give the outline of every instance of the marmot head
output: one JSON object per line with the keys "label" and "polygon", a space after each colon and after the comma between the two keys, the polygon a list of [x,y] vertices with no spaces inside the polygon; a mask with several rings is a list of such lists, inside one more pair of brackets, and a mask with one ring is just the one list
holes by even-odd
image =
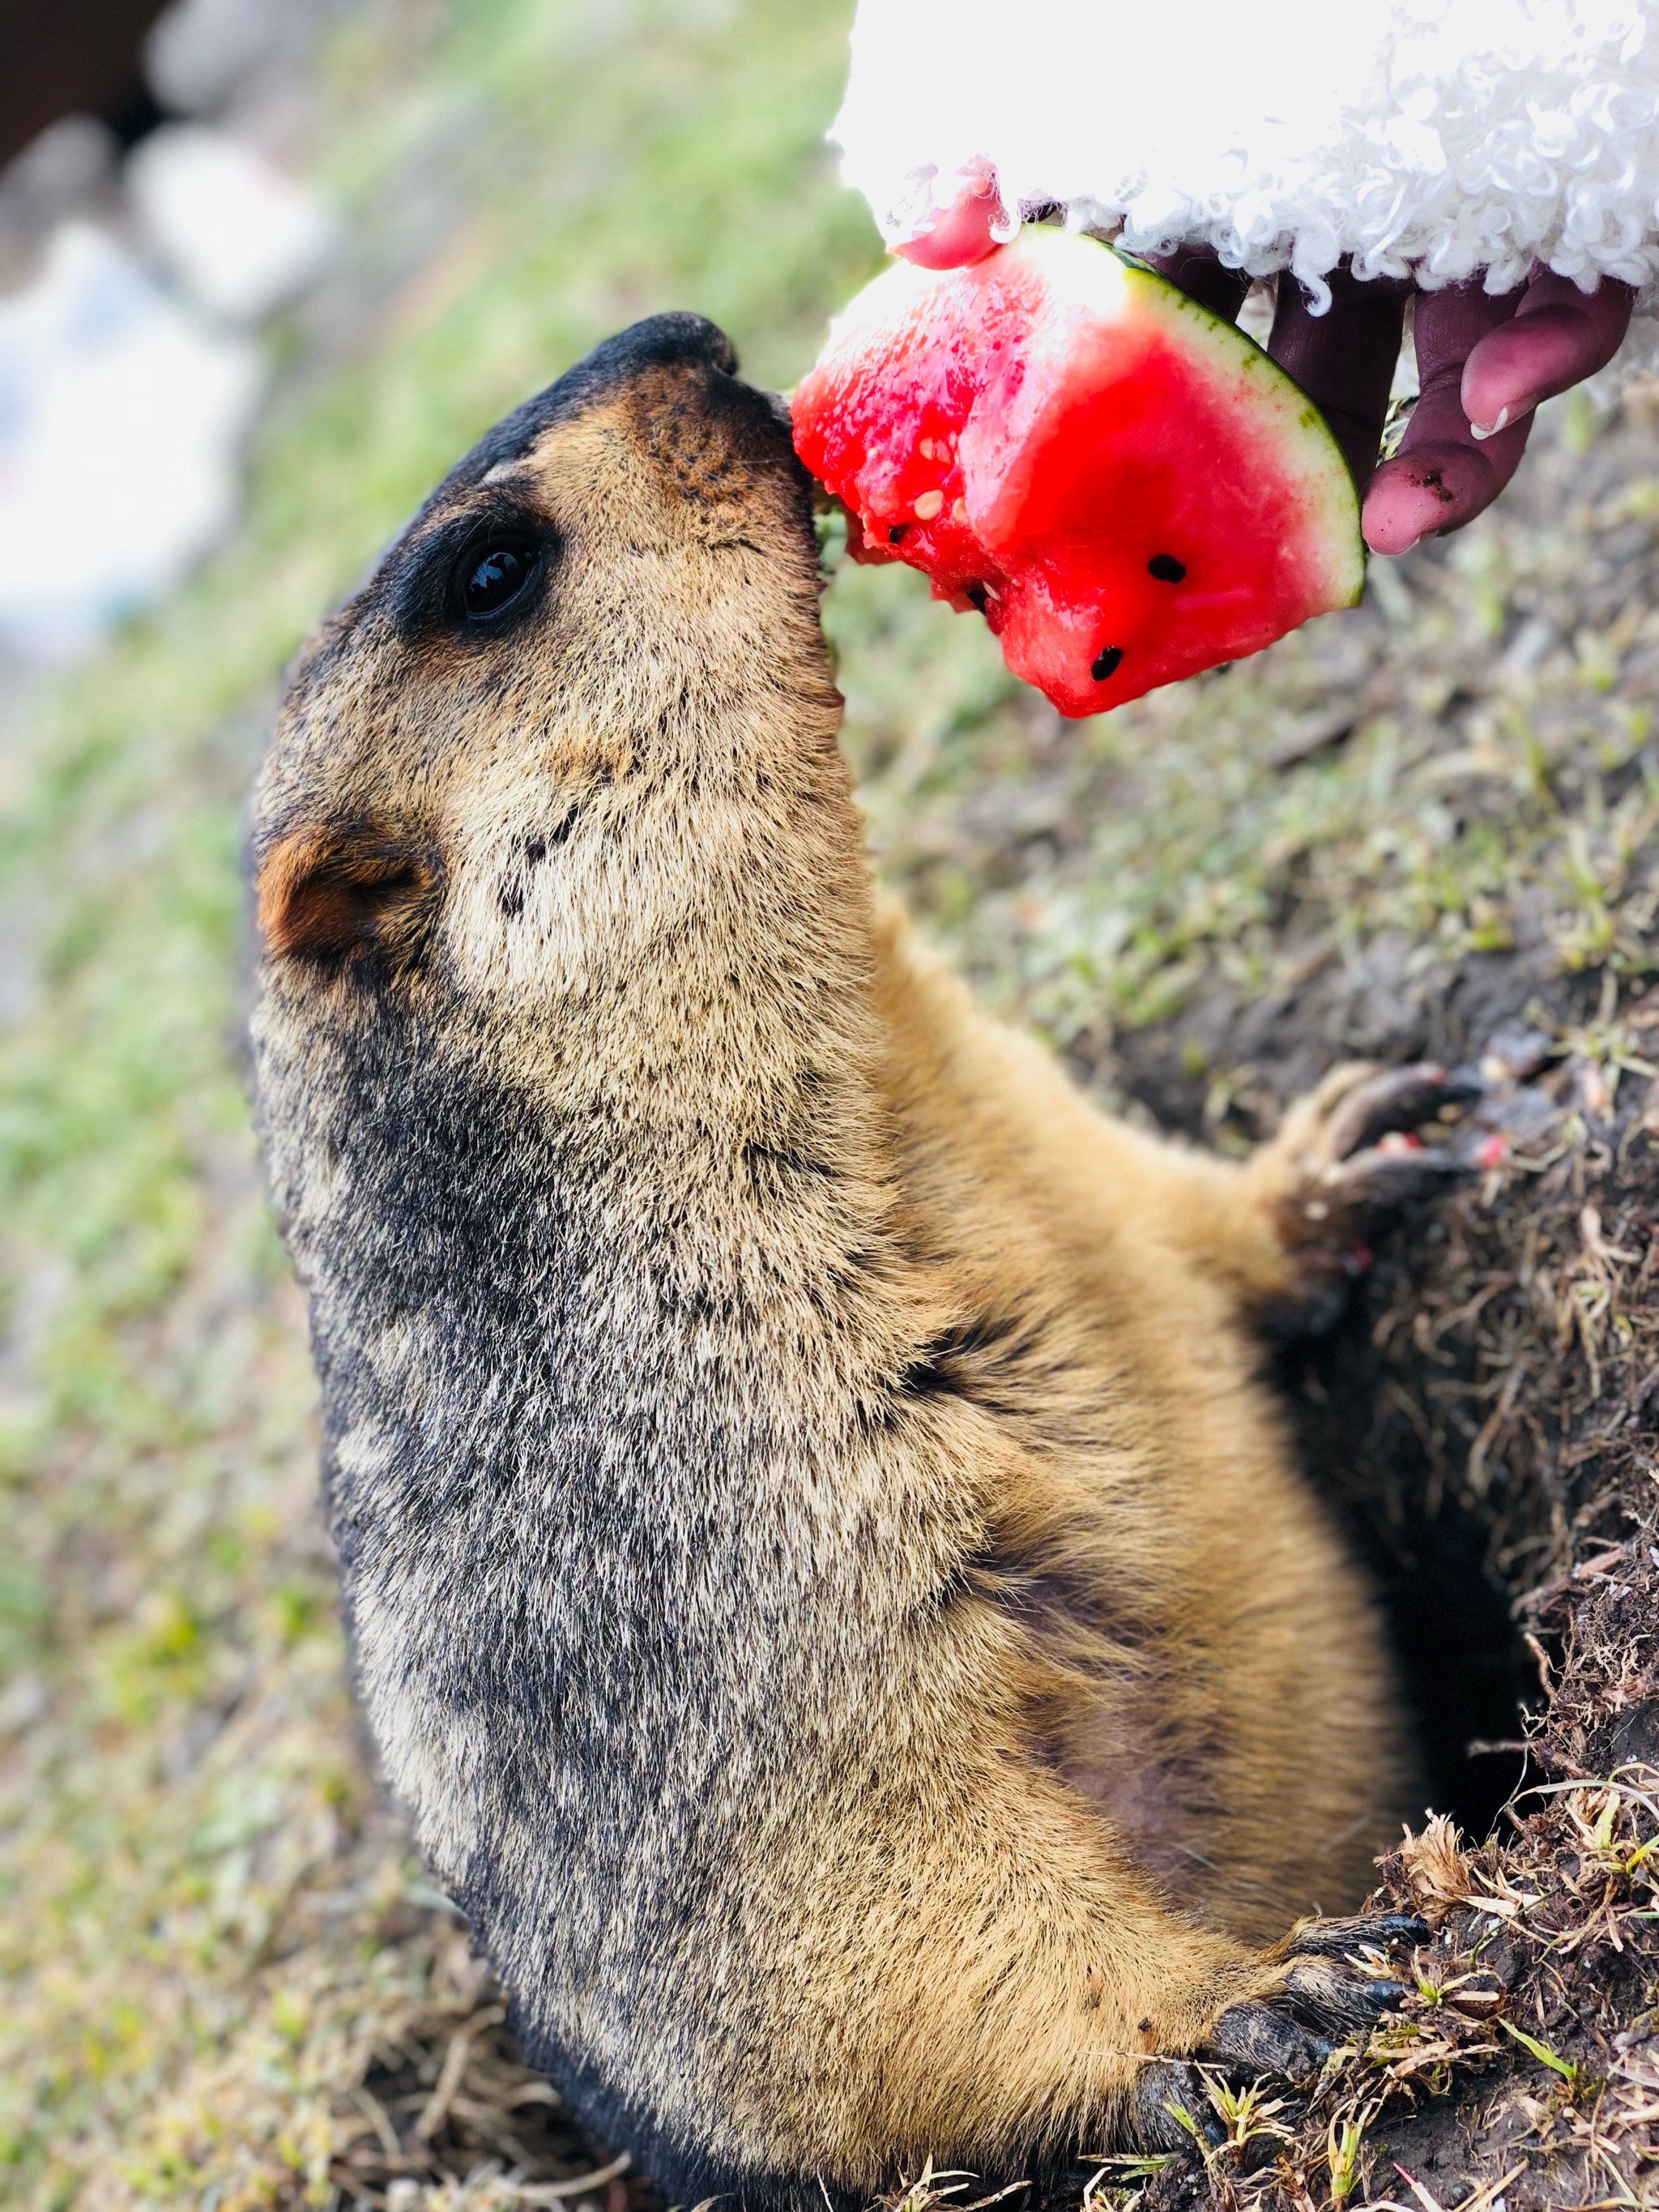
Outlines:
{"label": "marmot head", "polygon": [[[534,1027],[544,1073],[562,1066],[578,1085],[606,1059],[637,1060],[646,1032],[686,1018],[660,1000],[708,993],[733,971],[730,932],[763,929],[768,878],[786,854],[811,878],[810,819],[845,811],[845,779],[834,744],[839,708],[819,628],[810,482],[794,458],[781,404],[738,380],[729,341],[701,317],[653,317],[611,339],[493,430],[447,478],[356,595],[325,624],[295,665],[255,798],[253,838],[265,1004],[257,1029],[349,1036],[397,1000],[429,1036],[462,1007],[473,1030]],[[797,896],[773,880],[773,914]]]}
{"label": "marmot head", "polygon": [[[343,1569],[359,1680],[393,1780],[435,1863],[507,1939],[548,1927],[551,1905],[501,1917],[490,1885],[548,1886],[573,1926],[599,1843],[562,1860],[550,1838],[566,1775],[612,1838],[633,1834],[637,1810],[595,1729],[662,1745],[683,1733],[678,1682],[699,1635],[742,1649],[741,1590],[768,1584],[710,1519],[730,1509],[747,1528],[752,1471],[757,1346],[790,1380],[775,1415],[795,1467],[804,1346],[830,1331],[826,1285],[841,1285],[823,1373],[885,1291],[866,1086],[874,1048],[872,905],[821,628],[810,492],[776,403],[737,381],[726,340],[699,318],[665,315],[615,338],[492,434],[454,471],[295,667],[256,795],[253,837],[263,954],[251,1026],[265,1162],[281,1226],[308,1298],[323,1397],[325,1487]],[[656,1656],[619,1705],[583,1685],[628,1679],[597,1656],[642,1604]]]}

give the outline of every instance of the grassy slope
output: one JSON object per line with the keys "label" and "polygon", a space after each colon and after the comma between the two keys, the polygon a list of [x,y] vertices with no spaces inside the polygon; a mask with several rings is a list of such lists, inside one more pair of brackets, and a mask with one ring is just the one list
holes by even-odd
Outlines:
{"label": "grassy slope", "polygon": [[618,324],[660,306],[694,306],[724,322],[760,377],[788,378],[810,355],[827,309],[863,278],[877,252],[864,215],[836,189],[821,140],[842,61],[839,15],[776,5],[601,9],[479,1],[415,52],[393,17],[361,16],[326,55],[318,167],[359,214],[354,265],[289,339],[290,381],[258,451],[246,520],[236,541],[179,601],[50,697],[4,769],[0,927],[28,954],[33,984],[0,1045],[0,1249],[6,1334],[0,1372],[0,1666],[5,1745],[0,1902],[0,2199],[191,2202],[222,2185],[222,2206],[280,2195],[294,2173],[325,2191],[330,2094],[429,1970],[419,1915],[384,1924],[407,1885],[397,1838],[376,1826],[343,1691],[331,1574],[314,1510],[309,1382],[298,1314],[257,1194],[238,1066],[241,799],[279,670],[293,647],[453,458],[489,422]]}
{"label": "grassy slope", "polygon": [[[349,265],[284,335],[288,367],[238,538],[179,601],[49,696],[0,770],[0,943],[29,955],[0,1051],[0,2198],[27,2204],[324,2203],[344,2173],[380,2198],[481,2158],[569,2172],[586,2154],[514,2065],[484,1987],[374,1802],[343,1688],[331,1574],[314,1507],[309,1379],[297,1312],[258,1197],[238,1072],[240,801],[283,659],[459,450],[502,410],[635,313],[689,305],[723,321],[757,378],[789,381],[876,254],[864,214],[836,190],[819,138],[839,85],[843,10],[704,0],[632,9],[471,0],[422,36],[392,2],[353,18],[324,58],[316,166],[355,214]],[[1647,428],[1581,410],[1565,416],[1498,518],[1380,578],[1367,610],[1316,625],[1256,661],[1069,730],[1007,680],[981,626],[933,611],[914,578],[847,573],[830,598],[855,757],[887,871],[996,998],[1036,1018],[1102,1086],[1236,1142],[1317,1066],[1352,1047],[1462,1048],[1495,1013],[1648,965],[1659,751],[1650,744],[1659,464]],[[1629,1053],[1603,1023],[1592,1060]]]}

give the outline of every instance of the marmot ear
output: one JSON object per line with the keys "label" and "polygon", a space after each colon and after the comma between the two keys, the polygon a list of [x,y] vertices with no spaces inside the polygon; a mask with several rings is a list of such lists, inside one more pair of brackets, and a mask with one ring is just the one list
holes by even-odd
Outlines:
{"label": "marmot ear", "polygon": [[414,952],[435,903],[438,884],[435,865],[409,842],[368,832],[340,832],[309,826],[289,833],[270,849],[258,869],[256,884],[258,928],[268,952],[325,962],[354,960],[372,953],[406,957]]}

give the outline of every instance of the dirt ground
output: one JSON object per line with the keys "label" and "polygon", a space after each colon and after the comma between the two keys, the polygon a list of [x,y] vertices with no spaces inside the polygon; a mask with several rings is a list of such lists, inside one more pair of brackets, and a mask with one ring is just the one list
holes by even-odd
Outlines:
{"label": "dirt ground", "polygon": [[[1419,1992],[1401,2019],[1334,2070],[1310,2100],[1285,2095],[1242,2112],[1218,2087],[1228,2148],[1154,2173],[1106,2172],[1157,2205],[1215,2203],[1543,2207],[1659,2202],[1654,1842],[1659,1814],[1659,1550],[1655,1545],[1659,1334],[1658,994],[1649,985],[1659,860],[1649,703],[1659,655],[1650,502],[1659,453],[1652,403],[1634,393],[1620,409],[1558,410],[1504,508],[1463,540],[1429,547],[1373,582],[1370,605],[1213,682],[1213,702],[1172,694],[1119,716],[1106,756],[1087,769],[1061,754],[1041,801],[1010,778],[1001,816],[982,792],[900,835],[914,900],[944,864],[978,878],[962,935],[992,988],[1011,939],[1028,1000],[1065,1006],[1079,1071],[1109,1098],[1208,1143],[1250,1142],[1325,1068],[1345,1057],[1435,1058],[1480,1074],[1490,1168],[1384,1243],[1345,1322],[1324,1344],[1286,1351],[1280,1372],[1308,1459],[1383,1585],[1426,1740],[1433,1805],[1463,1826],[1433,1820],[1383,1870],[1382,1899],[1423,1911],[1437,1940],[1408,1960]],[[1146,830],[1148,785],[1176,784],[1177,853],[1136,922],[1175,941],[1180,1003],[1161,1019],[1106,1013],[1054,957],[1049,916],[1090,895],[1120,809]],[[1199,787],[1224,695],[1231,736],[1252,756],[1218,805]],[[1182,933],[1209,894],[1245,911]],[[1000,902],[1008,935],[996,947],[985,918]],[[1322,791],[1291,794],[1317,761]],[[1192,743],[1186,791],[1171,752]]]}
{"label": "dirt ground", "polygon": [[[612,327],[662,306],[714,313],[762,380],[791,381],[878,250],[821,148],[842,72],[843,16],[763,0],[673,0],[611,11],[537,0],[366,5],[339,9],[289,106],[284,146],[346,212],[345,258],[277,333],[278,376],[238,538],[174,605],[7,713],[0,750],[0,2197],[32,2208],[649,2208],[653,2197],[519,2062],[495,1992],[380,1799],[346,1690],[331,1565],[315,1504],[313,1390],[299,1308],[266,1224],[241,1093],[241,802],[284,658],[477,431]],[[1658,1102],[1659,404],[1640,392],[1552,407],[1514,491],[1468,532],[1375,571],[1364,607],[1100,722],[1067,726],[1006,678],[981,623],[934,609],[913,578],[840,566],[826,602],[864,800],[884,875],[995,1005],[1042,1030],[1102,1100],[1223,1149],[1244,1147],[1334,1061],[1431,1054],[1484,1070],[1489,1167],[1385,1241],[1334,1335],[1279,1357],[1309,1464],[1382,1583],[1423,1726],[1436,1812],[1378,1878],[1434,1923],[1405,2014],[1310,2094],[1215,2092],[1230,2142],[1206,2155],[1077,2168],[1045,2191],[1055,2205],[1540,2208],[1659,2203],[1659,2044],[1653,2041],[1659,1820],[1659,1449]]]}
{"label": "dirt ground", "polygon": [[[1558,409],[1506,504],[1477,530],[1375,575],[1365,610],[1317,625],[1255,664],[1124,712],[1090,763],[1050,733],[1048,777],[879,818],[917,902],[944,882],[965,951],[991,989],[1011,970],[1103,1096],[1206,1143],[1249,1143],[1328,1066],[1346,1057],[1436,1058],[1481,1074],[1491,1168],[1383,1244],[1346,1322],[1325,1344],[1286,1351],[1280,1370],[1308,1459],[1383,1585],[1426,1739],[1432,1804],[1464,1829],[1434,1821],[1384,1869],[1383,1899],[1423,1911],[1437,1940],[1409,1962],[1419,1992],[1400,2021],[1334,2071],[1310,2101],[1285,2095],[1241,2114],[1218,2088],[1230,2146],[1154,2174],[1107,2170],[1146,2203],[1550,2207],[1659,2201],[1654,1861],[1659,1773],[1656,1517],[1659,995],[1652,988],[1659,760],[1649,736],[1659,632],[1654,599],[1656,411],[1636,392],[1621,407]],[[1106,1006],[1078,918],[1095,901],[1115,951],[1156,945],[1151,978],[1177,998],[1159,1018]],[[1119,890],[1120,823],[1142,834],[1162,829],[1155,889]],[[1219,796],[1205,787],[1223,717],[1232,750]]]}

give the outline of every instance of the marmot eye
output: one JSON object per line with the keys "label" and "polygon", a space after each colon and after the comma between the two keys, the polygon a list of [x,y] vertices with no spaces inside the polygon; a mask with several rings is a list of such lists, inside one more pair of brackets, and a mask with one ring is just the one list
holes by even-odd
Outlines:
{"label": "marmot eye", "polygon": [[462,563],[460,580],[462,605],[469,619],[487,619],[501,613],[521,594],[534,572],[537,561],[536,549],[524,543],[501,542],[468,554]]}

